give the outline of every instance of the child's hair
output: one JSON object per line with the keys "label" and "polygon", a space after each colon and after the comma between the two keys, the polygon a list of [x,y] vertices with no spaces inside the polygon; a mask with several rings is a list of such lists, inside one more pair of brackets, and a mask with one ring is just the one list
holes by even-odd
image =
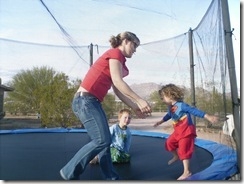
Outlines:
{"label": "child's hair", "polygon": [[183,89],[173,84],[169,84],[162,86],[160,90],[158,92],[160,97],[161,95],[166,96],[176,101],[183,101],[184,97]]}
{"label": "child's hair", "polygon": [[127,109],[123,109],[119,111],[118,115],[118,119],[120,119],[123,113],[125,113],[125,112],[129,114],[129,115],[133,115],[132,114],[131,110]]}

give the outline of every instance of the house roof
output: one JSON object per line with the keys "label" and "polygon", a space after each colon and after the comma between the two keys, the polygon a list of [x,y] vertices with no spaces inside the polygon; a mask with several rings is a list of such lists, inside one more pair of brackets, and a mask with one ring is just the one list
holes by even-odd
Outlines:
{"label": "house roof", "polygon": [[4,85],[0,85],[0,90],[9,91],[13,91],[14,89],[15,88],[8,87]]}

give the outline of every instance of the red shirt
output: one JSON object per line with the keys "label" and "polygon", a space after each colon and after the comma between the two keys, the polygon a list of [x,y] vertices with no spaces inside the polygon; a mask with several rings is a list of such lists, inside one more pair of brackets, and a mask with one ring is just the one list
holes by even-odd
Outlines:
{"label": "red shirt", "polygon": [[81,86],[87,90],[87,91],[95,96],[102,102],[108,91],[111,87],[112,85],[112,81],[110,73],[109,63],[109,59],[116,59],[120,61],[123,67],[123,77],[127,76],[129,73],[129,71],[125,64],[126,60],[125,56],[122,53],[118,48],[112,48],[107,51],[100,57],[98,59],[91,67],[83,80],[81,84]]}

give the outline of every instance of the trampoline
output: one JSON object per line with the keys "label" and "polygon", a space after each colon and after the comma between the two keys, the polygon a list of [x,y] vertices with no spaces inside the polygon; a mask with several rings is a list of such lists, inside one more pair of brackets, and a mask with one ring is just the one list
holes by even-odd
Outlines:
{"label": "trampoline", "polygon": [[[63,180],[59,173],[60,170],[81,147],[89,141],[89,137],[84,129],[76,129],[55,128],[51,129],[31,129],[9,130],[0,130],[0,179],[7,181],[52,181]],[[132,143],[130,151],[131,155],[131,162],[127,164],[113,164],[123,180],[174,181],[183,173],[183,166],[181,161],[177,161],[168,167],[167,162],[173,156],[164,149],[164,142],[169,135],[161,133],[140,131],[132,130]],[[192,176],[186,180],[225,180],[237,173],[237,158],[236,151],[229,147],[212,141],[202,140],[197,138],[195,144],[195,151],[191,163]],[[103,180],[99,165],[92,165],[88,164],[84,172],[80,177],[80,180]]]}

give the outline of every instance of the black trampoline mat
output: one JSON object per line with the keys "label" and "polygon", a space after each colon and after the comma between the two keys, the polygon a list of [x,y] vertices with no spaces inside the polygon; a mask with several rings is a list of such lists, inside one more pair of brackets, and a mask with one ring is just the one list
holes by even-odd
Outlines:
{"label": "black trampoline mat", "polygon": [[[0,140],[1,152],[0,159],[1,163],[0,170],[0,179],[7,181],[24,181],[29,180],[34,181],[55,180],[53,181],[63,180],[59,173],[60,170],[83,145],[90,141],[87,133],[25,133],[23,134],[4,134],[0,135]],[[172,155],[164,149],[165,138],[133,135],[132,139],[132,143],[130,151],[131,157],[131,162],[127,164],[114,164],[114,165],[122,180],[148,180],[152,181],[169,180],[176,180],[183,172],[183,166],[181,161],[177,161],[171,165],[167,165],[168,160],[171,159]],[[190,163],[191,170],[193,174],[203,170],[211,165],[213,158],[212,154],[208,151],[195,145],[195,151]],[[103,180],[99,165],[88,165],[79,180]]]}

